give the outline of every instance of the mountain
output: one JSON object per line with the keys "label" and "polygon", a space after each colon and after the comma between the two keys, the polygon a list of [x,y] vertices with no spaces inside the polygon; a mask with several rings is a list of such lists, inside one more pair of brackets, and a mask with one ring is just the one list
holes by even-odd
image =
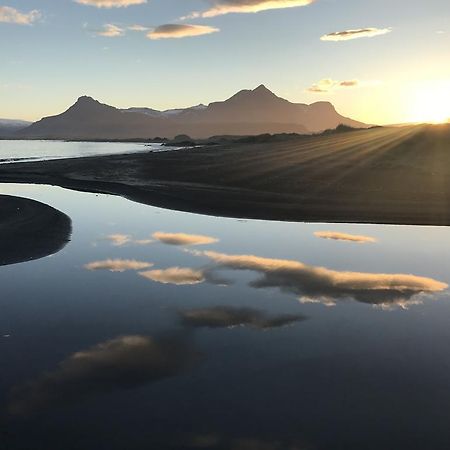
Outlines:
{"label": "mountain", "polygon": [[13,135],[20,130],[25,128],[31,125],[31,122],[22,121],[22,120],[0,119],[0,137],[9,137]]}
{"label": "mountain", "polygon": [[18,132],[17,136],[28,138],[100,139],[150,139],[158,136],[170,138],[182,134],[197,138],[206,138],[213,135],[254,135],[266,133],[295,133],[304,134],[323,131],[343,124],[353,127],[367,127],[363,123],[341,116],[329,102],[318,102],[311,105],[292,103],[277,96],[262,85],[253,90],[242,90],[227,100],[183,109],[160,111],[149,108],[139,108],[119,109],[101,103],[88,96],[80,97],[75,104],[62,114],[45,118]]}
{"label": "mountain", "polygon": [[207,108],[207,105],[200,104],[195,106],[187,108],[176,109],[172,109],[161,111],[150,108],[144,107],[134,107],[126,109],[122,109],[121,111],[126,112],[133,112],[140,113],[148,115],[152,117],[172,117],[179,114],[183,112],[190,111],[202,110]]}

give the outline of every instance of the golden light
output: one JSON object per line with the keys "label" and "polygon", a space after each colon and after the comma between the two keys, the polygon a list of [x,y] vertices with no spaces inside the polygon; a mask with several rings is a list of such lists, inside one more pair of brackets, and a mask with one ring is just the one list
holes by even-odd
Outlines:
{"label": "golden light", "polygon": [[435,123],[444,123],[450,121],[450,80],[440,80],[436,81],[421,82],[414,90],[412,101],[410,120],[412,122]]}

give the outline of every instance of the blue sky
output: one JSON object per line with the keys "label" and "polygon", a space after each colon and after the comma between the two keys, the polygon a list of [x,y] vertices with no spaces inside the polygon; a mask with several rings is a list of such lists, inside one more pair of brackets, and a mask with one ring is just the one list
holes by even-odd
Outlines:
{"label": "blue sky", "polygon": [[[341,113],[370,123],[393,123],[413,120],[423,111],[426,116],[447,114],[442,102],[448,99],[448,118],[450,113],[450,2],[446,0],[373,0],[316,0],[307,6],[281,7],[295,0],[272,0],[271,5],[279,3],[279,8],[250,13],[237,12],[209,17],[182,18],[194,13],[239,6],[269,4],[268,0],[149,0],[145,3],[119,7],[101,8],[71,0],[0,0],[0,117],[32,120],[63,111],[81,95],[90,95],[101,101],[118,107],[147,106],[164,109],[209,102],[227,98],[242,88],[253,88],[262,83],[279,95],[292,101],[309,103],[321,100],[331,100]],[[320,40],[325,34],[360,29],[357,39],[332,41]],[[195,33],[213,32],[197,36],[174,37],[186,24],[194,26]],[[168,24],[183,25],[168,34],[158,34],[159,27]],[[146,0],[77,0],[86,3],[103,2],[142,2]],[[372,38],[360,30],[375,28]],[[140,31],[129,30],[134,24],[144,28]],[[151,40],[147,35],[164,38]],[[114,36],[98,35],[105,32]]]}

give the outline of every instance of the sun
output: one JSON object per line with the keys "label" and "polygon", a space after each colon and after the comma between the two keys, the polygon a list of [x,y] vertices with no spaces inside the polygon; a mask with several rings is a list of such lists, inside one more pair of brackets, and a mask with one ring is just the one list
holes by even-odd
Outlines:
{"label": "sun", "polygon": [[450,80],[440,80],[438,81],[430,81],[421,83],[417,88],[413,94],[410,121],[413,122],[436,123],[435,124],[450,122]]}

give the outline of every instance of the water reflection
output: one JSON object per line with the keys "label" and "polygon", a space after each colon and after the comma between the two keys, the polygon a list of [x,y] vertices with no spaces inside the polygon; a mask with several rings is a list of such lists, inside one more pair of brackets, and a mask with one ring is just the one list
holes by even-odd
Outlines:
{"label": "water reflection", "polygon": [[182,233],[175,233],[155,232],[152,236],[159,241],[166,244],[170,245],[181,246],[204,245],[210,244],[218,242],[218,239],[209,236],[188,234]]}
{"label": "water reflection", "polygon": [[110,241],[113,246],[120,247],[128,244],[143,245],[147,245],[152,243],[155,241],[152,239],[135,239],[130,235],[125,234],[121,234],[117,233],[119,234],[113,234],[106,236],[106,240]]}
{"label": "water reflection", "polygon": [[109,259],[105,260],[99,261],[94,261],[89,263],[84,266],[87,270],[91,271],[104,270],[108,270],[112,272],[121,272],[135,270],[140,270],[152,267],[154,264],[146,262],[134,260],[122,259]]}
{"label": "water reflection", "polygon": [[270,439],[264,440],[259,438],[249,437],[229,437],[218,434],[208,434],[199,434],[188,437],[183,441],[176,443],[173,448],[183,449],[198,449],[225,450],[312,450],[311,446],[300,440],[285,439],[271,440]]}
{"label": "water reflection", "polygon": [[185,336],[181,336],[159,339],[150,336],[136,335],[118,337],[98,344],[91,348],[73,354],[63,361],[55,371],[46,373],[36,380],[14,388],[12,392],[12,399],[9,406],[10,413],[18,415],[27,414],[52,407],[70,404],[91,397],[119,390],[134,388],[166,378],[181,374],[193,366],[199,358],[199,354],[195,352],[190,344],[190,339]]}
{"label": "water reflection", "polygon": [[385,307],[396,305],[404,307],[411,303],[418,302],[417,298],[420,294],[435,293],[445,290],[449,285],[430,278],[404,274],[391,274],[336,271],[321,267],[310,266],[297,261],[265,258],[252,255],[231,255],[210,251],[193,251],[192,254],[206,257],[216,263],[218,267],[236,270],[248,270],[260,273],[262,277],[249,285],[255,288],[278,288],[284,292],[293,293],[305,301],[322,301],[328,305],[338,299],[352,298],[357,301]]}
{"label": "water reflection", "polygon": [[[448,299],[448,294],[440,294],[449,282],[448,257],[450,242],[448,229],[432,228],[279,223],[211,218],[156,209],[115,197],[67,191],[46,187],[13,187],[24,196],[33,196],[70,215],[75,226],[71,244],[62,252],[34,263],[2,267],[0,304],[1,383],[0,402],[15,415],[2,415],[3,428],[12,434],[4,438],[0,427],[0,446],[12,449],[42,449],[175,450],[208,448],[217,450],[372,449],[448,449],[449,433],[443,411],[449,410],[449,301],[427,301],[423,306],[387,314],[375,311],[368,305],[407,306],[426,298]],[[338,243],[315,238],[314,232],[329,229],[377,239],[377,244]],[[170,234],[208,237],[221,240],[204,247],[187,246],[193,239],[169,246],[151,235],[160,229]],[[339,303],[339,308],[326,308],[297,303],[297,296],[304,302]],[[153,239],[154,245],[138,245],[139,240]],[[108,270],[128,270],[114,275]]]}
{"label": "water reflection", "polygon": [[262,330],[285,327],[301,321],[306,320],[305,316],[298,314],[290,314],[270,316],[263,312],[252,308],[242,308],[226,306],[217,306],[217,307],[193,309],[181,311],[180,315],[183,325],[195,328],[231,328],[239,326],[247,326],[251,328]]}
{"label": "water reflection", "polygon": [[[334,306],[336,300],[350,299],[384,308],[395,306],[406,308],[410,305],[421,303],[423,295],[438,293],[448,288],[447,284],[430,278],[407,274],[394,274],[339,271],[305,264],[299,261],[259,257],[255,255],[230,255],[213,251],[184,250],[184,254],[208,258],[213,263],[204,267],[194,268],[176,266],[163,269],[139,271],[153,266],[155,264],[134,260],[110,259],[88,263],[84,267],[89,270],[109,270],[113,272],[121,272],[134,269],[142,277],[161,284],[184,285],[195,285],[207,282],[211,284],[227,286],[232,283],[216,274],[221,269],[228,269],[244,271],[254,271],[262,274],[261,278],[251,282],[250,286],[254,288],[278,288],[283,292],[297,295],[301,303],[322,303],[328,306]],[[179,233],[175,234],[158,232],[153,234],[156,239],[171,245],[204,245],[217,242],[217,239],[208,236]],[[354,239],[372,238],[353,235]],[[118,242],[124,242],[123,238]]]}
{"label": "water reflection", "polygon": [[206,278],[204,272],[201,270],[196,270],[188,268],[174,267],[168,269],[160,270],[154,270],[142,272],[138,273],[143,277],[159,283],[165,284],[182,285],[190,285],[199,284],[205,281]]}

